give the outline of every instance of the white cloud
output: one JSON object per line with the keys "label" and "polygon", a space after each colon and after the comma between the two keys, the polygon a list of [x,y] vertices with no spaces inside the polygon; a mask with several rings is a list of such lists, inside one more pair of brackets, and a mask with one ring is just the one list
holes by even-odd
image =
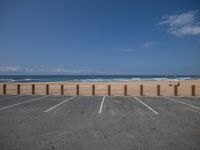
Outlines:
{"label": "white cloud", "polygon": [[156,45],[160,43],[153,41],[149,41],[151,42],[146,42],[142,45],[146,48],[152,48]]}
{"label": "white cloud", "polygon": [[91,68],[79,69],[71,69],[59,68],[55,68],[39,67],[30,67],[14,66],[0,66],[0,74],[48,74],[46,75],[51,74],[55,74],[56,76],[56,74],[60,75],[65,74],[103,74],[103,72],[101,71],[96,70]]}
{"label": "white cloud", "polygon": [[136,50],[135,49],[127,48],[125,49],[120,50],[123,52],[135,52]]}
{"label": "white cloud", "polygon": [[173,15],[169,16],[170,15],[163,16],[161,20],[158,24],[161,25],[167,25],[168,27],[168,32],[177,36],[192,35],[200,35],[200,24],[198,16],[197,17],[198,11],[196,10],[192,11],[190,11],[180,14]]}
{"label": "white cloud", "polygon": [[135,52],[137,50],[133,48],[114,48],[114,50],[121,52],[129,53],[130,52]]}
{"label": "white cloud", "polygon": [[15,66],[0,66],[0,72],[15,72],[24,71],[24,68],[23,67]]}

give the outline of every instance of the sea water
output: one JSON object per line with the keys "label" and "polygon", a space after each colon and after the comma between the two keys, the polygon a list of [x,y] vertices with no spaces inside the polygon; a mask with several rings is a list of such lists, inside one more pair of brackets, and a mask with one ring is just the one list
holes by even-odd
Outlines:
{"label": "sea water", "polygon": [[98,82],[117,81],[130,81],[149,80],[157,80],[155,81],[162,80],[183,80],[200,79],[200,75],[0,75],[0,82],[59,82],[63,81],[80,82]]}

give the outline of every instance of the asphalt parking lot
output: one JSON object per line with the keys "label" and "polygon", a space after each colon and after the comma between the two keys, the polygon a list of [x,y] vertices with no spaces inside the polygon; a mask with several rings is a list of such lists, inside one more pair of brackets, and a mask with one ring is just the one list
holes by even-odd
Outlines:
{"label": "asphalt parking lot", "polygon": [[74,150],[159,150],[200,150],[200,97],[133,97],[129,96],[125,97],[109,96],[57,96],[9,95],[0,95],[0,149],[3,150]]}

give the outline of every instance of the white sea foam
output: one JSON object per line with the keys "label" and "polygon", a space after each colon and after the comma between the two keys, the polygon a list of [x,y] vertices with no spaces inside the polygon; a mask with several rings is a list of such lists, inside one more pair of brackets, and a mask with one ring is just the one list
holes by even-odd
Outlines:
{"label": "white sea foam", "polygon": [[126,79],[123,78],[119,79],[114,79],[111,81],[129,81],[131,79]]}
{"label": "white sea foam", "polygon": [[103,82],[116,81],[129,81],[129,79],[106,79],[102,78],[99,78],[95,79],[85,79],[77,80],[77,79],[74,81],[87,82]]}
{"label": "white sea foam", "polygon": [[15,80],[11,79],[0,79],[0,82],[15,82]]}
{"label": "white sea foam", "polygon": [[176,79],[181,80],[190,80],[192,78],[188,77],[179,77]]}
{"label": "white sea foam", "polygon": [[90,78],[86,79],[75,79],[72,81],[83,82],[104,82],[119,81],[137,81],[144,80],[146,81],[153,80],[157,81],[168,80],[176,81],[181,80],[188,80],[192,78],[186,77],[175,78],[173,79],[167,78],[163,78],[159,77],[161,78],[103,78],[89,79]]}
{"label": "white sea foam", "polygon": [[142,79],[140,78],[131,78],[131,80],[135,81],[140,80]]}
{"label": "white sea foam", "polygon": [[10,83],[15,82],[29,82],[34,81],[32,82],[37,81],[38,81],[40,80],[30,79],[0,79],[0,82],[6,82]]}
{"label": "white sea foam", "polygon": [[153,80],[159,81],[164,80],[169,80],[169,78],[153,78]]}
{"label": "white sea foam", "polygon": [[[175,76],[171,77],[155,77],[140,77],[128,77],[124,76],[126,77],[96,77],[92,78],[88,77],[82,78],[78,77],[78,78],[73,77],[72,79],[67,79],[57,80],[60,81],[65,81],[82,82],[102,82],[123,81],[141,81],[139,80],[146,81],[152,80],[156,81],[167,80],[173,81],[184,80],[189,80],[194,78],[192,77],[174,77]],[[53,77],[52,80],[50,77],[46,78],[36,79],[38,78],[11,78],[13,77],[5,79],[5,78],[0,79],[0,82],[39,82],[44,81],[42,82],[51,81],[55,81]]]}
{"label": "white sea foam", "polygon": [[82,79],[80,80],[76,79],[75,81],[88,82],[99,82],[108,81],[105,79]]}

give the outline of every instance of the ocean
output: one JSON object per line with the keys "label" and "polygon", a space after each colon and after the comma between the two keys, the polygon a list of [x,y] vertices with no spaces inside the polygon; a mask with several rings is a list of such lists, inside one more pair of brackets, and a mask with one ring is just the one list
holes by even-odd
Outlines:
{"label": "ocean", "polygon": [[59,82],[63,81],[82,82],[98,82],[117,81],[126,81],[145,80],[183,80],[200,79],[200,75],[157,75],[0,75],[0,82]]}

